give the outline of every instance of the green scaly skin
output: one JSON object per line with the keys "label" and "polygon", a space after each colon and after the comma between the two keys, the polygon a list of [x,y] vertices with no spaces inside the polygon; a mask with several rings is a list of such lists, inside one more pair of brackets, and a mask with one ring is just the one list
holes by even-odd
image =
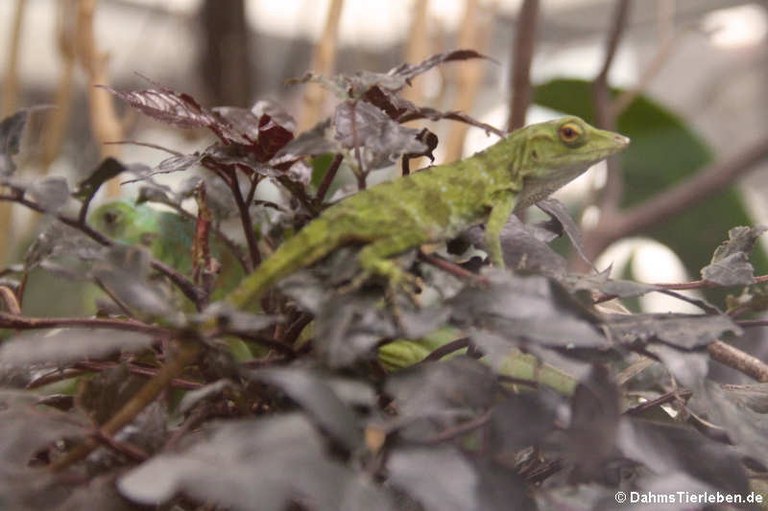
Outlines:
{"label": "green scaly skin", "polygon": [[[160,211],[147,205],[138,205],[125,201],[113,201],[102,205],[92,211],[88,218],[89,225],[103,234],[116,241],[130,245],[141,245],[146,247],[155,258],[167,264],[183,274],[189,275],[192,270],[192,249],[194,237],[194,222],[173,212]],[[217,300],[234,287],[242,280],[244,273],[240,264],[230,252],[220,244],[212,240],[211,245],[212,256],[219,260],[222,270],[218,277],[212,299]],[[244,361],[253,359],[253,353],[247,344],[233,337],[226,338],[230,350],[237,360]]]}
{"label": "green scaly skin", "polygon": [[129,245],[142,245],[147,247],[154,257],[172,266],[182,273],[190,273],[192,264],[191,254],[194,232],[194,227],[190,221],[170,212],[159,211],[143,204],[135,205],[126,201],[116,201],[103,204],[90,213],[88,221],[93,228],[113,239]]}
{"label": "green scaly skin", "polygon": [[[127,201],[113,201],[99,206],[88,216],[88,222],[93,228],[114,240],[130,245],[141,245],[148,248],[153,257],[171,266],[182,274],[190,275],[192,270],[192,250],[194,239],[194,222],[173,212],[161,211],[144,204],[135,205]],[[212,239],[211,244],[211,255],[219,261],[222,269],[212,299],[220,299],[240,282],[244,275],[241,265],[224,246]]]}
{"label": "green scaly skin", "polygon": [[516,131],[487,149],[461,161],[432,167],[408,176],[364,190],[330,207],[293,237],[282,244],[277,251],[241,282],[225,299],[237,308],[255,308],[257,299],[275,283],[299,269],[313,264],[339,247],[350,244],[364,245],[357,258],[365,275],[376,275],[386,278],[394,288],[409,284],[414,278],[402,270],[392,258],[424,244],[450,239],[471,226],[485,223],[487,247],[492,264],[504,268],[500,237],[501,230],[512,213],[523,209],[546,197],[587,170],[590,166],[628,147],[629,139],[619,134],[596,129],[577,117],[565,117],[553,121],[532,125]]}

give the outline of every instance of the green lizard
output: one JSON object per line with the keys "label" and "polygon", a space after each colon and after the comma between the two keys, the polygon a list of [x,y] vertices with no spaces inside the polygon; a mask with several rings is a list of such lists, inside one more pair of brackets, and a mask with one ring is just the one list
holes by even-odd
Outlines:
{"label": "green lizard", "polygon": [[[93,228],[114,240],[130,245],[141,245],[146,247],[154,257],[171,266],[178,271],[186,275],[191,275],[193,264],[192,250],[194,239],[194,221],[169,211],[160,211],[145,204],[135,204],[121,200],[104,203],[89,214],[88,221]],[[211,239],[211,254],[221,265],[221,272],[218,276],[213,299],[219,299],[243,279],[244,273],[240,264],[228,249],[216,239]]]}
{"label": "green lizard", "polygon": [[194,237],[194,226],[192,221],[170,212],[160,211],[144,204],[135,205],[127,201],[120,200],[103,204],[89,214],[88,221],[93,228],[113,239],[129,245],[141,245],[147,247],[153,256],[172,266],[180,272],[187,274],[191,271],[192,265],[191,249]]}
{"label": "green lizard", "polygon": [[295,271],[318,261],[340,246],[352,244],[365,245],[357,256],[364,275],[384,276],[393,287],[411,283],[413,279],[391,258],[424,244],[450,239],[470,226],[486,223],[486,244],[491,263],[504,268],[500,238],[501,231],[510,215],[543,199],[584,172],[592,165],[626,148],[630,139],[618,134],[597,129],[576,117],[566,117],[529,126],[512,133],[492,146],[466,159],[450,164],[435,166],[400,179],[374,186],[332,206],[282,245],[235,289],[225,299],[236,307],[245,307],[259,297],[273,284]]}
{"label": "green lizard", "polygon": [[630,139],[616,133],[596,129],[577,117],[563,118],[529,126],[513,132],[492,146],[466,159],[450,164],[436,166],[362,191],[330,207],[281,246],[224,299],[238,308],[247,307],[275,283],[297,270],[315,263],[339,247],[351,244],[364,245],[357,256],[364,275],[384,276],[394,287],[412,283],[414,277],[404,271],[392,258],[424,244],[450,239],[470,226],[485,223],[487,252],[493,265],[504,268],[500,238],[501,230],[512,213],[523,209],[546,197],[587,170],[592,165],[626,148]]}

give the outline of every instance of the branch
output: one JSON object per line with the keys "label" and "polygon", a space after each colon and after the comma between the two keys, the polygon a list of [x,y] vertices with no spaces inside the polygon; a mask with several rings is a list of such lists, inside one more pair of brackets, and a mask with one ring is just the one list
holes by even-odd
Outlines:
{"label": "branch", "polygon": [[[330,76],[335,68],[339,26],[343,8],[344,0],[331,0],[321,37],[315,47],[310,68],[314,72],[321,75]],[[327,92],[317,84],[311,84],[305,88],[302,109],[297,128],[297,132],[302,132],[315,125],[320,118]]]}
{"label": "branch", "polygon": [[535,35],[539,8],[539,0],[525,0],[521,7],[516,27],[516,35],[513,52],[514,58],[510,80],[512,87],[512,93],[507,126],[508,133],[525,126],[526,114],[531,101],[531,93],[530,70],[533,56]]}
{"label": "branch", "polygon": [[[262,259],[255,234],[252,220],[250,216],[249,204],[244,198],[241,191],[236,168],[231,174],[231,179],[227,183],[229,186],[238,211],[243,232],[248,248],[250,268],[255,268],[261,263]],[[251,196],[250,189],[248,195]]]}
{"label": "branch", "polygon": [[[76,48],[79,60],[88,80],[88,96],[90,111],[90,121],[94,136],[99,144],[102,158],[111,156],[116,158],[120,156],[120,146],[104,145],[104,142],[123,139],[123,126],[117,114],[112,96],[106,89],[97,87],[97,85],[105,86],[111,84],[108,69],[108,54],[100,51],[97,46],[95,35],[95,18],[96,0],[78,0],[77,9],[77,34]],[[119,183],[115,180],[111,180],[108,184],[108,195],[113,198],[119,195]]]}
{"label": "branch", "polygon": [[[12,25],[10,29],[10,40],[6,43],[8,52],[2,85],[3,97],[0,107],[0,119],[12,114],[15,110],[18,102],[19,86],[18,65],[22,26],[27,2],[26,0],[17,0]],[[10,205],[0,203],[0,264],[5,263],[11,253],[13,245],[13,235],[12,231],[13,221],[13,213]]]}
{"label": "branch", "polygon": [[670,217],[686,210],[721,192],[738,178],[754,168],[760,162],[768,157],[768,136],[732,158],[714,163],[696,174],[640,204],[621,213],[606,216],[601,242],[598,252],[615,240],[649,228]]}
{"label": "branch", "polygon": [[487,278],[481,275],[472,272],[454,263],[434,254],[428,254],[420,250],[418,254],[419,259],[460,279],[466,279],[479,284],[487,285],[489,282]]}
{"label": "branch", "polygon": [[[412,5],[411,10],[411,21],[408,31],[408,37],[405,46],[404,62],[419,62],[431,54],[430,27],[430,23],[428,15],[428,0],[415,0]],[[410,101],[415,104],[421,104],[424,99],[424,87],[421,81],[414,83],[403,91],[402,97]]]}
{"label": "branch", "polygon": [[660,42],[656,53],[641,74],[637,82],[633,87],[622,92],[613,102],[611,115],[617,118],[647,87],[663,67],[680,37],[683,33],[674,33],[675,2],[670,2],[661,2],[657,4],[658,12],[659,38]]}
{"label": "branch", "polygon": [[343,155],[339,153],[335,155],[328,168],[318,188],[315,199],[318,205],[321,205],[335,177],[343,159]]}
{"label": "branch", "polygon": [[751,355],[721,341],[715,341],[708,346],[708,352],[713,359],[750,377],[761,383],[768,382],[768,365],[758,358]]}
{"label": "branch", "polygon": [[[596,123],[598,127],[612,131],[616,130],[616,119],[614,115],[614,108],[608,81],[608,75],[612,66],[618,47],[627,25],[630,4],[629,0],[619,0],[613,15],[612,27],[606,45],[605,56],[603,64],[593,83],[593,97]],[[609,159],[607,163],[608,167],[608,173],[601,200],[601,210],[611,212],[617,210],[623,191],[623,181],[621,175],[617,172],[616,165],[613,159]]]}
{"label": "branch", "polygon": [[75,4],[71,1],[57,3],[57,46],[61,69],[55,93],[55,107],[49,116],[43,130],[41,159],[44,168],[48,168],[59,155],[70,119],[73,105],[73,92],[76,61],[75,42],[76,36],[75,21],[76,15],[74,11]]}
{"label": "branch", "polygon": [[27,0],[17,0],[15,6],[14,14],[10,32],[11,32],[10,41],[6,43],[8,52],[3,83],[3,96],[2,107],[0,110],[1,117],[5,117],[11,115],[16,109],[18,101],[19,89],[19,77],[18,73],[19,55],[23,22],[27,4]]}
{"label": "branch", "polygon": [[149,325],[135,321],[123,319],[66,317],[48,318],[25,317],[5,312],[0,312],[0,328],[23,330],[81,327],[94,328],[105,328],[142,333],[158,336],[166,335],[169,331],[161,327]]}
{"label": "branch", "polygon": [[[464,3],[465,7],[462,23],[459,28],[457,46],[461,48],[471,48],[483,54],[488,47],[493,28],[494,11],[498,6],[495,2],[486,10],[479,0],[468,0]],[[484,74],[483,63],[470,61],[462,63],[461,70],[454,75],[456,96],[451,110],[462,112],[469,114],[477,97]],[[451,162],[460,159],[467,129],[467,124],[456,124],[451,126],[445,141],[444,162]]]}
{"label": "branch", "polygon": [[51,472],[59,472],[84,459],[99,446],[98,437],[110,437],[130,423],[170,385],[172,381],[183,372],[186,367],[195,361],[202,351],[202,343],[196,339],[178,339],[178,351],[173,358],[163,365],[153,378],[147,382],[142,387],[119,411],[100,427],[96,438],[90,437],[62,457],[53,462],[50,466]]}

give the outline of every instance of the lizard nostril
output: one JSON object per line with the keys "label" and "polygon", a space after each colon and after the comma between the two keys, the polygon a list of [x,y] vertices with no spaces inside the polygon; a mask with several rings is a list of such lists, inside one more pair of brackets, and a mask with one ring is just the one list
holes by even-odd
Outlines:
{"label": "lizard nostril", "polygon": [[619,144],[623,146],[625,146],[629,145],[630,141],[631,140],[627,137],[622,135],[616,134],[614,136],[614,140]]}

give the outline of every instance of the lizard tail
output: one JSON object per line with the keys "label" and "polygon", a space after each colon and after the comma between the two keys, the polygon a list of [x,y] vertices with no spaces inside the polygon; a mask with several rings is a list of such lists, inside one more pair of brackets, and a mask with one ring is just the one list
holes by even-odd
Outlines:
{"label": "lizard tail", "polygon": [[239,285],[227,295],[226,301],[238,308],[243,308],[256,300],[275,283],[297,270],[315,263],[334,250],[340,244],[334,238],[333,229],[329,229],[328,222],[317,223],[321,220],[317,219],[310,225],[285,242],[252,273],[245,278]]}

